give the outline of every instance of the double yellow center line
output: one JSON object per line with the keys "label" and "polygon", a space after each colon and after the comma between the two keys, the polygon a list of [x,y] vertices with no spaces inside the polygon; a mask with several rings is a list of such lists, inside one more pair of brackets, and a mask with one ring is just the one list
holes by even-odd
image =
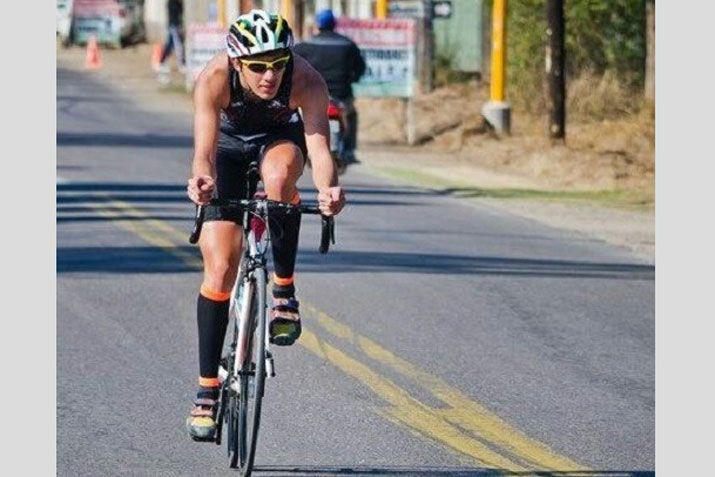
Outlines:
{"label": "double yellow center line", "polygon": [[[307,351],[330,363],[368,388],[388,405],[375,410],[378,414],[392,422],[471,458],[476,465],[511,472],[525,472],[538,470],[568,472],[572,475],[585,475],[588,469],[557,453],[544,444],[528,437],[524,433],[513,427],[459,390],[396,355],[369,338],[356,333],[349,327],[303,300],[304,316],[308,324],[299,342]],[[163,221],[151,218],[144,212],[126,202],[113,199],[111,194],[99,194],[105,201],[91,205],[98,214],[115,219],[115,223],[153,245],[178,258],[191,267],[201,269],[202,263],[198,254],[187,252],[179,247],[187,242],[188,232],[180,230]],[[443,405],[439,407],[429,407],[365,362],[389,369],[427,392]],[[352,356],[337,346],[342,343],[358,350],[359,356]],[[315,325],[315,332],[310,329],[310,325]],[[328,336],[330,340],[321,337]]]}

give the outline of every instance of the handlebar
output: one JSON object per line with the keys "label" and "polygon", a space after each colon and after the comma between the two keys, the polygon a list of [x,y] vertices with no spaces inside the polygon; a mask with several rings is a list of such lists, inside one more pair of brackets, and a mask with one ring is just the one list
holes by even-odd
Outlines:
{"label": "handlebar", "polygon": [[[265,199],[254,199],[250,200],[246,199],[239,200],[235,199],[212,199],[209,205],[245,210],[247,209],[251,212],[259,212],[265,203],[266,211],[278,209],[289,210],[296,210],[300,213],[307,214],[321,215],[321,237],[319,249],[320,253],[325,254],[328,252],[330,243],[335,244],[334,219],[332,216],[327,216],[323,215],[319,208],[315,206],[302,204],[297,205]],[[204,220],[204,206],[198,205],[196,209],[195,224],[189,239],[190,244],[196,244],[200,236]]]}

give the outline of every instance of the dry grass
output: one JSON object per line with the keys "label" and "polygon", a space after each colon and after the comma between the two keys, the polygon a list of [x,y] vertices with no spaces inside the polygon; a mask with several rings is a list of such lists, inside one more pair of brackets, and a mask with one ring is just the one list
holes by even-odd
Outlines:
{"label": "dry grass", "polygon": [[[533,114],[517,106],[512,112],[512,135],[500,139],[486,126],[479,112],[488,95],[487,85],[474,82],[451,85],[415,100],[415,109],[418,113],[417,132],[426,142],[414,150],[438,154],[444,166],[473,164],[537,181],[546,189],[571,190],[632,190],[652,200],[655,174],[654,153],[655,126],[653,105],[645,103],[612,75],[597,76],[587,73],[568,83],[567,124],[567,141],[563,144],[552,144],[546,135],[546,114]],[[361,100],[361,141],[381,142],[378,138],[389,136],[394,144],[404,141],[404,105],[388,100]]]}
{"label": "dry grass", "polygon": [[[418,142],[423,143],[457,128],[480,110],[486,96],[483,86],[474,79],[467,82],[456,83],[446,87],[438,88],[428,94],[418,96],[413,99],[414,127]],[[407,103],[401,99],[357,98],[356,103],[360,116],[360,140],[367,144],[403,144],[406,140],[405,127]]]}
{"label": "dry grass", "polygon": [[585,71],[579,76],[569,81],[567,85],[567,110],[572,117],[584,120],[598,120],[621,117],[625,115],[630,115],[638,111],[641,107],[642,100],[640,95],[627,85],[626,81],[620,79],[610,70],[601,75],[597,75],[590,71]]}

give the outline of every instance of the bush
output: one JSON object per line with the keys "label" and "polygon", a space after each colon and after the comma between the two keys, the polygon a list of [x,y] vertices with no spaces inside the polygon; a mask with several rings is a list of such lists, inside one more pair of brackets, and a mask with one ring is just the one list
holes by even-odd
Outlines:
{"label": "bush", "polygon": [[641,106],[641,96],[633,94],[632,88],[627,87],[629,80],[620,78],[611,70],[607,70],[602,74],[596,74],[590,70],[585,70],[569,82],[567,90],[567,116],[572,117],[599,120],[613,118],[636,112]]}
{"label": "bush", "polygon": [[[624,88],[631,92],[643,86],[645,49],[645,8],[643,0],[564,0],[567,88],[570,80],[586,75],[590,77],[601,77],[608,72],[607,82],[617,81]],[[520,0],[508,3],[507,26],[507,93],[512,103],[532,112],[544,111],[545,103],[545,79],[544,56],[546,41],[546,0]],[[487,13],[491,12],[492,0],[485,0]]]}

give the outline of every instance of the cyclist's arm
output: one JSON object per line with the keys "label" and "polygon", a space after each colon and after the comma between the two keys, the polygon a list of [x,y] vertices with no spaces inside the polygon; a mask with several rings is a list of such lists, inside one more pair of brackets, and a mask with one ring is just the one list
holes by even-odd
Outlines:
{"label": "cyclist's arm", "polygon": [[193,96],[194,102],[194,153],[192,165],[192,176],[209,176],[215,179],[215,171],[214,160],[219,131],[219,119],[224,76],[209,65],[202,73],[197,80]]}
{"label": "cyclist's arm", "polygon": [[331,187],[338,185],[337,175],[329,147],[329,127],[327,114],[328,102],[328,90],[324,80],[302,57],[300,62],[306,66],[301,68],[305,73],[298,87],[297,102],[302,111],[305,128],[306,143],[312,166],[313,181],[317,189],[321,192],[325,192]]}

